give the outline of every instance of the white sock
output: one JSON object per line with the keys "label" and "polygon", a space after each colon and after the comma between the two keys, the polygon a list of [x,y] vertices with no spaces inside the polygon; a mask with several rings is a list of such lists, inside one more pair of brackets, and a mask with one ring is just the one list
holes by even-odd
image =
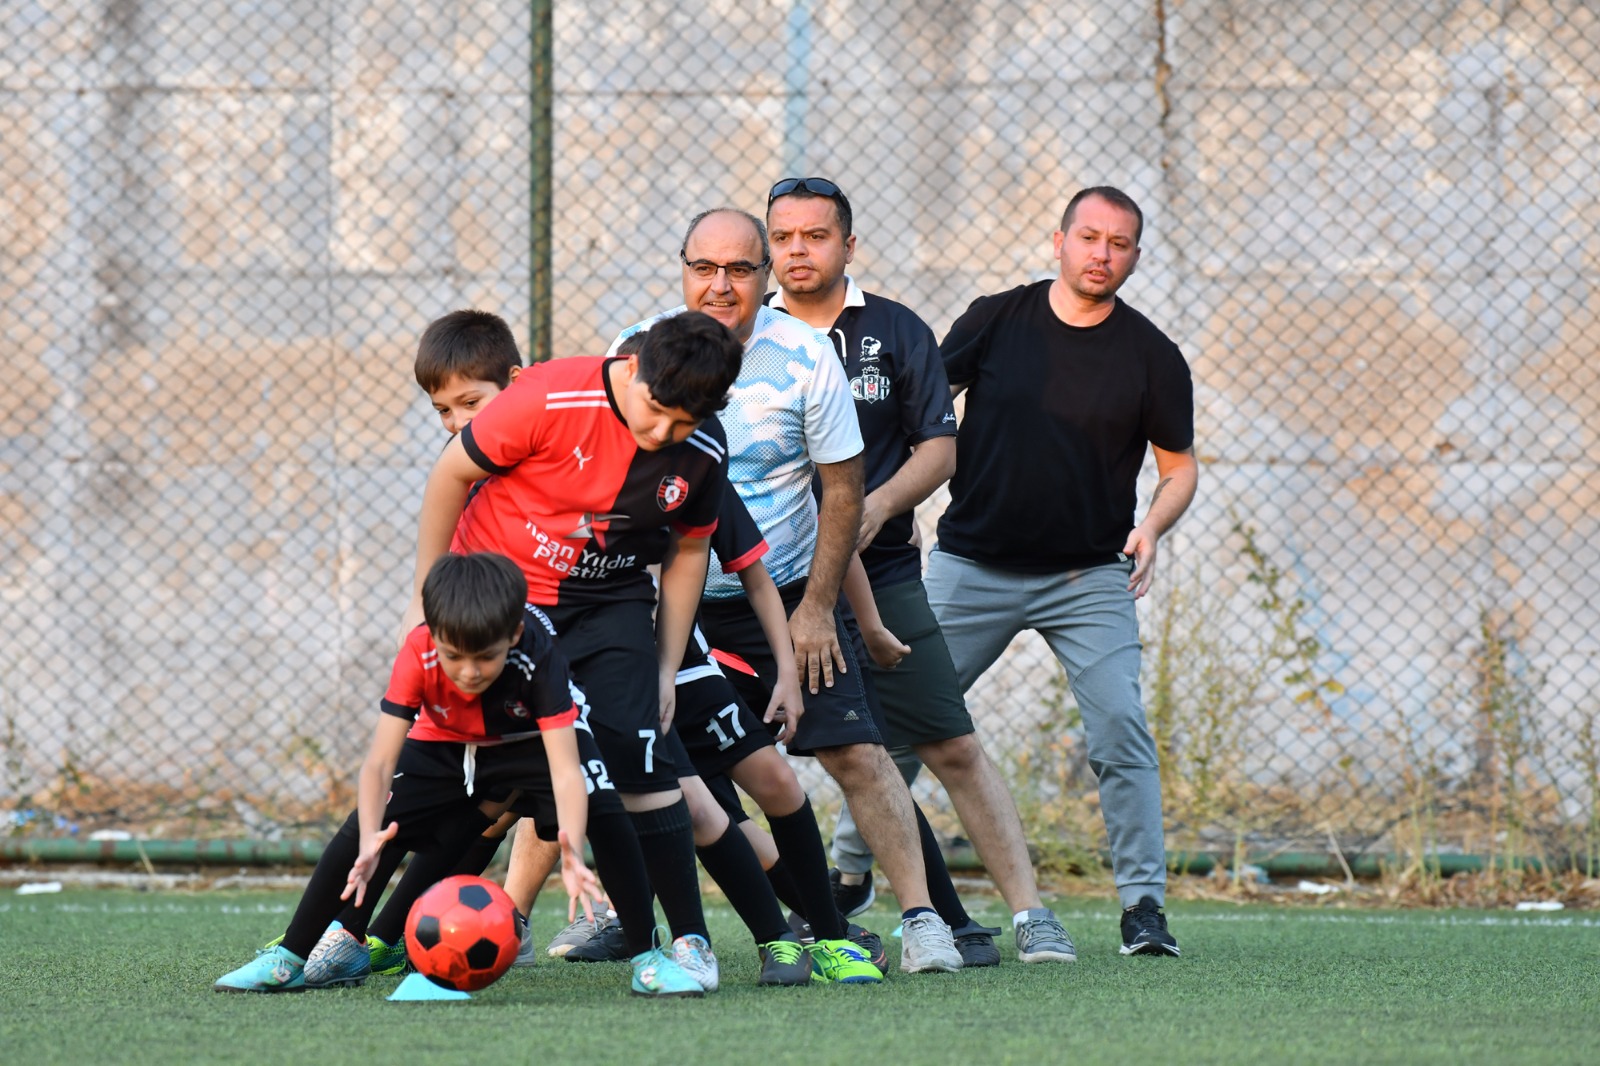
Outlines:
{"label": "white sock", "polygon": [[1025,910],[1014,913],[1013,917],[1013,927],[1016,928],[1028,920],[1030,910]]}

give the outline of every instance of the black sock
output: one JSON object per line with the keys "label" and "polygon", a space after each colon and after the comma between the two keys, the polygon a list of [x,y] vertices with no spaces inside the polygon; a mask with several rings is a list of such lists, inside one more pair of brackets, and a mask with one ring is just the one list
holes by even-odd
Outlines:
{"label": "black sock", "polygon": [[805,906],[793,908],[806,917],[817,940],[833,940],[845,938],[847,925],[837,911],[828,874],[828,861],[811,805],[808,798],[795,811],[783,816],[768,816],[770,829],[783,862],[790,867],[796,890]]}
{"label": "black sock", "polygon": [[[452,849],[415,854],[380,912],[359,935],[370,933],[392,946],[398,943],[404,934],[405,923],[416,900],[433,885],[446,877],[458,874],[480,875],[493,858],[504,838],[489,838],[479,835],[470,842],[464,853]],[[346,922],[346,928],[354,928]]]}
{"label": "black sock", "polygon": [[972,922],[964,908],[951,879],[936,837],[920,807],[913,803],[918,823],[922,846],[926,879],[931,903],[938,914],[954,931]]}
{"label": "black sock", "polygon": [[[287,950],[305,959],[321,937],[329,923],[339,916],[346,905],[340,898],[347,882],[349,872],[359,854],[359,824],[353,812],[324,849],[285,933],[282,946]],[[369,914],[383,888],[380,882],[375,889],[369,885],[363,910]],[[403,851],[395,848],[397,864]],[[387,857],[390,848],[385,847],[383,855]]]}
{"label": "black sock", "polygon": [[766,875],[775,895],[783,905],[803,917],[805,916],[804,904],[795,881],[781,854],[777,861],[766,870]]}
{"label": "black sock", "polygon": [[588,840],[595,860],[595,872],[605,888],[621,927],[631,955],[637,955],[652,949],[655,920],[652,890],[643,855],[631,817],[620,811],[607,814],[597,813],[591,808],[587,829]]}
{"label": "black sock", "polygon": [[712,844],[695,848],[701,863],[751,932],[758,945],[791,935],[773,890],[747,837],[738,827],[730,822],[722,836]]}
{"label": "black sock", "polygon": [[695,934],[710,940],[702,909],[691,822],[686,802],[681,799],[666,807],[630,814],[649,875],[649,882],[660,902],[673,938]]}

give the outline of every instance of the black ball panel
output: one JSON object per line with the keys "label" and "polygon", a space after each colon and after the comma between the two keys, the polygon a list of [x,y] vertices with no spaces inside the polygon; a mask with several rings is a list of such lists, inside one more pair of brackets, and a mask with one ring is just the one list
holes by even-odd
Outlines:
{"label": "black ball panel", "polygon": [[458,894],[459,903],[475,911],[482,911],[492,904],[494,898],[482,884],[472,884],[461,887]]}

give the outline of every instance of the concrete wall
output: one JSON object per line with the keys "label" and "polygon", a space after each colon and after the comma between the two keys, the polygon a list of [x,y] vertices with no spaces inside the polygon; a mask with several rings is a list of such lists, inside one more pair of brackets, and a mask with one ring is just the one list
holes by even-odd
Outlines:
{"label": "concrete wall", "polygon": [[[1315,669],[1347,689],[1317,724],[1280,684],[1253,703],[1259,733],[1310,774],[1349,743],[1380,778],[1393,768],[1384,730],[1399,716],[1447,740],[1471,713],[1470,675],[1485,610],[1505,634],[1553,737],[1597,710],[1596,350],[1600,231],[1600,18],[1584,2],[1284,4],[1183,0],[1155,4],[665,3],[556,4],[554,347],[558,355],[600,351],[619,327],[678,300],[676,254],[688,217],[719,202],[758,210],[777,176],[822,173],[843,184],[857,208],[859,281],[917,307],[940,332],[973,296],[1047,274],[1051,231],[1069,192],[1088,183],[1121,184],[1147,209],[1143,263],[1124,294],[1179,340],[1196,370],[1202,496],[1166,547],[1163,582],[1196,589],[1192,619],[1246,650],[1265,626],[1234,522],[1254,527],[1317,642]],[[263,809],[352,768],[364,744],[407,581],[412,520],[424,470],[443,439],[408,374],[420,326],[458,305],[497,309],[528,333],[527,12],[506,4],[111,2],[9,5],[0,19],[0,303],[6,382],[0,393],[0,704],[8,766],[0,796],[37,797],[66,767],[114,782],[178,786],[225,810],[240,789]],[[1053,692],[1036,645],[1024,641],[973,696],[994,739],[1025,747]]]}

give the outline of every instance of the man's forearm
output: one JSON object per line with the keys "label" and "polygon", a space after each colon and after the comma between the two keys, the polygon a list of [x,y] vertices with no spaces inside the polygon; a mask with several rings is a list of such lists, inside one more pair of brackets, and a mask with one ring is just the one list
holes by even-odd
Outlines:
{"label": "man's forearm", "polygon": [[838,599],[846,567],[854,551],[861,524],[862,510],[863,459],[859,455],[843,462],[819,466],[819,476],[823,478],[821,503],[819,511],[817,539],[804,599],[831,612]]}
{"label": "man's forearm", "polygon": [[955,437],[945,436],[926,440],[914,447],[911,454],[891,478],[867,495],[866,500],[886,516],[893,516],[912,510],[954,474],[956,453]]}
{"label": "man's forearm", "polygon": [[1176,522],[1192,502],[1197,491],[1198,465],[1191,451],[1162,453],[1157,451],[1158,483],[1152,497],[1151,503],[1141,524],[1157,537],[1164,535]]}

